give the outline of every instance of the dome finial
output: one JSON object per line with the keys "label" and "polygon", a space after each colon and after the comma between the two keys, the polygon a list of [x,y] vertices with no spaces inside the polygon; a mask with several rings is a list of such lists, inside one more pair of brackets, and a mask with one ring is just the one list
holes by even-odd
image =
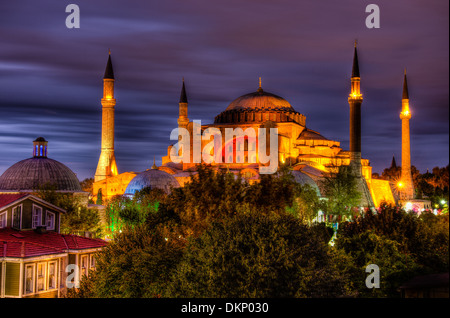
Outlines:
{"label": "dome finial", "polygon": [[156,167],[155,159],[155,155],[154,157],[153,164],[151,168],[152,169],[158,169],[157,165]]}
{"label": "dome finial", "polygon": [[262,81],[261,82],[261,77],[259,77],[259,87],[257,91],[260,92],[262,92],[263,91],[261,83]]}

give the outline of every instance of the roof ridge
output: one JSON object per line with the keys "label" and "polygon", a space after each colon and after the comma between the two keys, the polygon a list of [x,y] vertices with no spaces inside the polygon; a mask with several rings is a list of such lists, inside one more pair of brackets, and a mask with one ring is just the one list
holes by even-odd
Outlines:
{"label": "roof ridge", "polygon": [[52,246],[46,245],[38,242],[32,241],[22,241],[14,240],[10,240],[8,241],[4,241],[2,242],[9,243],[21,243],[22,245],[22,246],[26,243],[31,243],[29,244],[37,245],[39,246],[48,248],[58,250],[59,248]]}

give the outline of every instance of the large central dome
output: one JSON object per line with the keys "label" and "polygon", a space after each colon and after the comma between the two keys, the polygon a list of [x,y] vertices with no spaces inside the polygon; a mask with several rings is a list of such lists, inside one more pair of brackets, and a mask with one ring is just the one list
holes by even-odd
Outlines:
{"label": "large central dome", "polygon": [[249,123],[261,124],[267,121],[278,122],[295,122],[301,125],[305,126],[305,116],[297,112],[288,101],[281,97],[263,90],[260,85],[256,92],[250,93],[239,97],[232,101],[226,109],[216,117],[214,123],[234,124]]}
{"label": "large central dome", "polygon": [[290,111],[294,111],[294,110],[288,101],[281,97],[271,93],[263,91],[262,89],[258,89],[258,91],[244,95],[238,98],[231,102],[225,111],[234,110],[255,110],[268,111],[273,110]]}

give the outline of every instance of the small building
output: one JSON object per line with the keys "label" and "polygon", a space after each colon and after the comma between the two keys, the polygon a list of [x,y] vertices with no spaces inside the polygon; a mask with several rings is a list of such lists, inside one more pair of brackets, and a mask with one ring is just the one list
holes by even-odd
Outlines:
{"label": "small building", "polygon": [[25,193],[17,193],[15,194],[0,194],[0,298],[18,298],[41,297],[52,298],[59,297],[64,294],[69,283],[76,284],[83,275],[88,276],[91,269],[95,269],[95,254],[105,246],[106,241],[73,235],[64,235],[59,233],[61,216],[66,211],[33,195]]}

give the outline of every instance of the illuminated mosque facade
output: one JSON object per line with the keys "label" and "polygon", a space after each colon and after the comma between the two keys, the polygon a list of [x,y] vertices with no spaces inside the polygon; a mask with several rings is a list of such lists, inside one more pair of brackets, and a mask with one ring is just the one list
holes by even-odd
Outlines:
{"label": "illuminated mosque facade", "polygon": [[[348,99],[350,120],[349,119],[350,150],[342,149],[339,141],[333,140],[308,127],[305,115],[300,113],[285,99],[263,89],[260,78],[258,90],[234,99],[225,110],[216,116],[212,124],[200,124],[200,134],[213,127],[224,138],[226,128],[240,128],[244,131],[251,127],[258,134],[259,129],[278,128],[278,164],[288,164],[292,169],[295,180],[301,183],[311,185],[321,193],[321,181],[324,177],[337,172],[341,169],[346,169],[356,177],[358,189],[361,193],[360,207],[378,207],[382,201],[393,204],[398,203],[397,187],[387,180],[372,179],[372,168],[368,159],[361,156],[361,117],[363,97],[360,88],[361,81],[358,60],[356,43],[355,42],[352,72],[350,82],[351,87]],[[191,137],[190,146],[191,161],[174,162],[171,155],[174,145],[168,146],[167,155],[162,158],[162,166],[155,165],[143,172],[118,172],[114,151],[114,109],[116,102],[114,98],[114,76],[111,55],[109,55],[104,78],[104,92],[102,100],[102,135],[101,152],[95,176],[93,195],[96,196],[100,190],[104,199],[109,199],[116,195],[131,194],[146,186],[163,188],[166,192],[171,187],[182,186],[196,174],[196,165],[192,159],[194,145]],[[258,182],[262,165],[252,148],[255,143],[249,142],[252,137],[245,135],[242,143],[235,138],[227,140],[223,139],[219,151],[223,159],[218,162],[208,162],[207,165],[216,170],[224,170],[241,175],[250,182]],[[411,173],[409,122],[411,115],[409,111],[409,100],[405,73],[403,90],[401,119],[402,123],[402,191],[401,200],[413,200],[413,187]],[[188,102],[186,86],[183,80],[179,104],[179,111],[177,120],[178,128],[185,129],[192,135],[195,129],[194,121],[188,118]],[[201,149],[208,145],[209,140],[201,140]],[[233,158],[225,158],[225,154],[232,153]]]}

